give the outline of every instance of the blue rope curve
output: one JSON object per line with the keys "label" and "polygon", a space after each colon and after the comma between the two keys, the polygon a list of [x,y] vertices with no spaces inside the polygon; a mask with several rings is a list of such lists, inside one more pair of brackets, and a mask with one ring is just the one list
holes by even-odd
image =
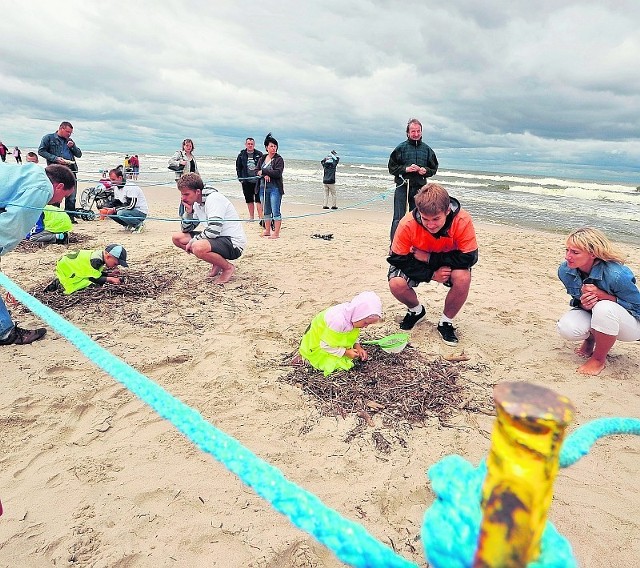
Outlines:
{"label": "blue rope curve", "polygon": [[334,510],[323,504],[319,498],[286,479],[280,471],[255,455],[236,440],[206,421],[199,413],[170,394],[157,384],[97,344],[79,329],[23,290],[4,274],[0,273],[0,284],[17,300],[75,345],[88,359],[127,388],[172,424],[203,451],[211,455],[299,528],[313,536],[336,555],[338,559],[354,567],[371,568],[416,568],[415,564],[399,556],[390,548],[373,537],[359,524],[344,518]]}
{"label": "blue rope curve", "polygon": [[565,440],[560,453],[560,467],[564,468],[572,465],[587,454],[595,442],[601,437],[620,434],[627,435],[629,434],[640,435],[640,419],[619,417],[596,419],[580,427],[569,435]]}

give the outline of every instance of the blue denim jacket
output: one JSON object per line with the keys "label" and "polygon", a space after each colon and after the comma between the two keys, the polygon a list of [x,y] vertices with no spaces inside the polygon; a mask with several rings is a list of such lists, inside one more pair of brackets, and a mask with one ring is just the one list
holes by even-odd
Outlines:
{"label": "blue denim jacket", "polygon": [[[627,266],[611,261],[604,261],[600,260],[594,264],[588,276],[596,287],[616,297],[618,303],[636,318],[640,320],[640,291],[637,286],[635,276]],[[579,300],[583,283],[582,279],[578,270],[569,268],[565,260],[558,269],[558,276],[565,286],[569,295],[573,298]]]}
{"label": "blue denim jacket", "polygon": [[82,156],[82,152],[75,144],[70,149],[67,145],[67,141],[56,133],[45,135],[42,139],[37,153],[42,157],[46,159],[48,165],[56,162],[56,157],[62,157],[69,160],[73,160],[74,164],[69,167],[74,171],[78,171],[77,166],[74,159]]}

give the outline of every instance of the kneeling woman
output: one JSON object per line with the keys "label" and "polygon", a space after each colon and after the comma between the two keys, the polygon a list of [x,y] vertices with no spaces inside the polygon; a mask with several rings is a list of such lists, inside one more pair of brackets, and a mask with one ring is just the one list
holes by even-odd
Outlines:
{"label": "kneeling woman", "polygon": [[630,342],[640,340],[640,293],[633,273],[624,263],[624,258],[600,230],[589,228],[581,228],[572,232],[567,239],[565,261],[559,266],[558,275],[572,297],[570,304],[573,308],[560,319],[557,325],[560,335],[568,340],[583,342],[575,352],[588,360],[576,370],[581,374],[598,375],[605,367],[607,354],[617,340]]}
{"label": "kneeling woman", "polygon": [[380,298],[373,292],[361,292],[349,302],[343,303],[324,310],[315,316],[302,338],[299,350],[299,355],[294,358],[293,364],[299,364],[303,359],[307,361],[315,368],[324,372],[325,377],[336,370],[348,370],[352,368],[354,359],[367,360],[368,354],[357,341],[361,329],[380,321],[382,314],[382,304]]}

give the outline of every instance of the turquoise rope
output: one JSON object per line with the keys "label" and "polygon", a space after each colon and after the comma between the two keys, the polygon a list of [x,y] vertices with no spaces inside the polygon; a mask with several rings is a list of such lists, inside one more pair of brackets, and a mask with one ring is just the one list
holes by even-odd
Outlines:
{"label": "turquoise rope", "polygon": [[[392,188],[371,198],[364,200],[352,205],[342,207],[340,211],[359,208],[379,200],[385,200],[390,192],[396,189]],[[318,212],[287,216],[283,216],[282,220],[300,219],[304,218],[335,214],[340,212],[331,210]],[[147,216],[143,220],[152,220],[172,222],[181,222],[182,218],[165,218],[161,217]],[[43,207],[36,207],[5,202],[0,205],[1,207],[12,206],[34,210],[38,210],[42,211]],[[255,223],[258,221],[247,219],[226,219],[226,221],[233,221],[251,223]],[[77,213],[77,211],[61,210],[67,213]],[[115,215],[105,215],[105,217],[115,217]],[[92,212],[95,218],[97,214]]]}
{"label": "turquoise rope", "polygon": [[280,471],[255,455],[237,441],[208,422],[195,410],[186,405],[152,381],[96,343],[79,329],[23,290],[5,275],[0,272],[0,284],[21,303],[71,342],[93,363],[122,384],[172,424],[203,451],[211,455],[299,528],[310,534],[329,549],[342,561],[355,567],[370,568],[416,568],[416,565],[399,556],[390,548],[374,538],[360,525],[344,518],[334,510],[323,504],[319,498],[287,480]]}
{"label": "turquoise rope", "polygon": [[620,434],[629,434],[640,435],[640,419],[619,417],[596,419],[580,427],[567,437],[561,449],[560,456],[560,467],[564,468],[572,465],[588,453],[595,442],[601,437]]}
{"label": "turquoise rope", "polygon": [[[486,474],[486,465],[483,461],[476,469],[460,456],[452,455],[444,458],[427,471],[437,499],[423,517],[422,536],[426,556],[434,568],[471,568],[476,550],[482,516],[481,504],[481,492]],[[620,417],[596,419],[578,428],[566,438],[561,449],[559,461],[562,468],[571,466],[588,453],[597,440],[606,436],[621,434],[640,435],[640,419]],[[547,522],[541,543],[541,555],[537,561],[529,564],[527,568],[573,568],[577,565],[569,543],[555,528],[552,523]]]}

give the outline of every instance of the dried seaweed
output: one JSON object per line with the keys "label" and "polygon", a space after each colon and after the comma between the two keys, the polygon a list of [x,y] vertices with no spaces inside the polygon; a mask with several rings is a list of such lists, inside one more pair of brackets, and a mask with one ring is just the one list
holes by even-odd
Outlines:
{"label": "dried seaweed", "polygon": [[[15,249],[16,252],[31,253],[40,251],[46,247],[66,247],[66,245],[55,243],[44,243],[27,240],[22,240]],[[69,233],[69,239],[68,244],[73,245],[81,244],[95,241],[97,239],[93,236],[76,233]]]}
{"label": "dried seaweed", "polygon": [[42,284],[29,292],[44,304],[58,312],[63,313],[74,307],[94,307],[101,304],[115,306],[122,305],[122,299],[156,298],[166,292],[180,274],[174,271],[169,272],[157,269],[147,270],[128,270],[124,276],[124,282],[118,285],[90,286],[73,294],[65,295],[61,289],[50,291],[45,290],[48,283]]}
{"label": "dried seaweed", "polygon": [[[309,366],[295,367],[280,380],[299,387],[313,398],[323,415],[344,417],[350,413],[359,417],[359,424],[347,437],[347,441],[357,436],[368,426],[374,426],[372,416],[379,415],[383,418],[383,423],[397,431],[404,425],[420,425],[435,417],[441,425],[447,425],[453,415],[463,411],[480,412],[491,406],[489,389],[471,389],[475,384],[467,384],[460,375],[461,364],[447,361],[442,358],[429,360],[417,350],[409,347],[399,354],[388,354],[377,348],[370,350],[370,359],[364,362],[357,362],[353,369],[334,373],[327,377]],[[379,449],[386,452],[386,440],[378,436],[374,441]]]}

